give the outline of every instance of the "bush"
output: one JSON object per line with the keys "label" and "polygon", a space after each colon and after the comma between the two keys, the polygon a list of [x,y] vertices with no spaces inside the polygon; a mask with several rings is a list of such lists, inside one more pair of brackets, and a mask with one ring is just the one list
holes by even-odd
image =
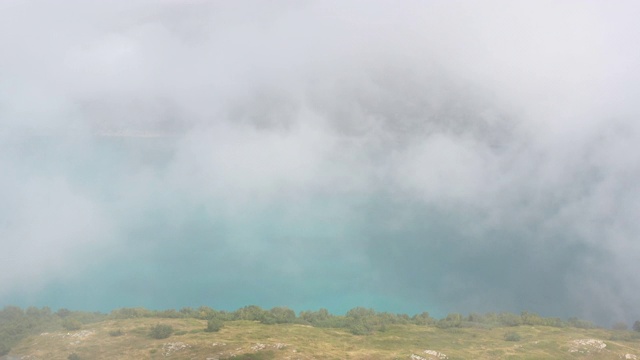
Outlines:
{"label": "bush", "polygon": [[254,305],[250,305],[239,309],[234,312],[233,315],[234,320],[241,320],[260,321],[265,318],[266,311],[258,306]]}
{"label": "bush", "polygon": [[[265,360],[274,359],[276,354],[272,351],[260,351],[262,352],[254,353],[249,353],[238,355],[232,356],[231,358],[235,360]],[[227,359],[231,359],[229,358],[224,358]]]}
{"label": "bush", "polygon": [[70,360],[81,360],[80,356],[75,353],[73,353],[69,355],[67,359]]}
{"label": "bush", "polygon": [[455,328],[462,327],[462,323],[463,317],[461,314],[455,313],[449,313],[446,318],[442,319],[439,320],[436,324],[437,327],[442,329]]}
{"label": "bush", "polygon": [[69,318],[65,318],[65,319],[62,324],[63,328],[69,331],[71,331],[80,330],[82,326],[81,322],[76,319]]}
{"label": "bush", "polygon": [[126,319],[146,317],[150,317],[154,314],[151,311],[143,308],[121,308],[112,311],[109,317],[116,319]]}
{"label": "bush", "polygon": [[55,313],[61,318],[65,318],[71,315],[72,313],[71,311],[65,308],[61,308]]}
{"label": "bush", "polygon": [[124,335],[123,331],[120,329],[116,330],[109,331],[109,335],[115,337]]}
{"label": "bush", "polygon": [[519,341],[521,340],[521,336],[518,333],[514,332],[509,332],[504,335],[505,342],[506,341]]}
{"label": "bush", "polygon": [[[577,328],[588,329],[593,328],[596,326],[594,324],[588,321],[576,318],[577,317],[573,317],[568,319],[568,325]],[[626,323],[625,325],[625,329],[626,327]]]}
{"label": "bush", "polygon": [[296,313],[292,310],[286,307],[275,307],[268,311],[267,318],[272,318],[275,323],[292,323],[296,321]]}
{"label": "bush", "polygon": [[205,329],[206,332],[216,332],[220,330],[223,326],[223,322],[217,319],[211,319],[207,321],[207,326]]}
{"label": "bush", "polygon": [[639,332],[640,332],[640,319],[639,321],[635,321],[633,325],[633,330]]}
{"label": "bush", "polygon": [[517,326],[522,325],[522,316],[511,313],[505,312],[506,313],[502,313],[498,314],[498,322],[503,325],[506,326],[513,327]]}
{"label": "bush", "polygon": [[172,326],[169,325],[159,324],[152,328],[149,334],[149,336],[155,339],[163,339],[167,338],[172,335],[173,331],[174,331]]}
{"label": "bush", "polygon": [[367,335],[372,333],[372,331],[371,327],[364,323],[360,322],[356,323],[353,323],[349,325],[349,331],[354,335]]}
{"label": "bush", "polygon": [[435,319],[431,318],[428,312],[422,312],[421,314],[417,314],[412,317],[411,320],[414,324],[419,325],[430,325],[435,323]]}

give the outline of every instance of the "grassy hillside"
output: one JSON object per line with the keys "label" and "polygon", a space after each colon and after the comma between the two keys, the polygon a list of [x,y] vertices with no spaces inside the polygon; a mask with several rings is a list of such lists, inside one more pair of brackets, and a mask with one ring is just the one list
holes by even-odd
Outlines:
{"label": "grassy hillside", "polygon": [[[191,318],[171,319],[137,318],[133,319],[112,319],[84,325],[81,330],[44,332],[24,338],[12,348],[10,355],[26,360],[47,359],[53,360],[80,359],[196,359],[208,360],[219,359],[395,359],[571,359],[640,359],[640,341],[632,332],[597,329],[564,328],[541,326],[446,328],[408,324],[395,324],[367,335],[354,335],[346,329],[315,327],[297,324],[281,324],[269,325],[247,320],[226,321],[219,332],[204,332],[208,321]],[[173,326],[174,333],[166,339],[155,339],[149,336],[150,331],[157,323]]]}

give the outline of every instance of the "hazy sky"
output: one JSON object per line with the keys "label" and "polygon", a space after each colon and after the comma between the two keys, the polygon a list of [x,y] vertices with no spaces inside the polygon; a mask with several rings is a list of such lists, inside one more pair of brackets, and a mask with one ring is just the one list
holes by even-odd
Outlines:
{"label": "hazy sky", "polygon": [[339,313],[357,305],[408,313],[427,311],[441,317],[448,312],[533,311],[545,316],[577,316],[603,323],[640,320],[640,70],[640,5],[635,1],[107,1],[41,1],[3,0],[0,6],[0,304],[34,305],[105,311],[124,306],[167,308],[205,305],[229,310],[253,303],[265,307],[284,305],[300,310],[324,307]]}

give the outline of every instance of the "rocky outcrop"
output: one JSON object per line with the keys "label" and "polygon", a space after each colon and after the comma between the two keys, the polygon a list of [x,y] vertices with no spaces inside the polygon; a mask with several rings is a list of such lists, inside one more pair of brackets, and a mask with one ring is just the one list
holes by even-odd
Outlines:
{"label": "rocky outcrop", "polygon": [[572,353],[588,354],[595,353],[599,352],[606,348],[606,344],[602,340],[594,339],[577,339],[579,340],[574,340],[570,342],[570,347],[569,352]]}

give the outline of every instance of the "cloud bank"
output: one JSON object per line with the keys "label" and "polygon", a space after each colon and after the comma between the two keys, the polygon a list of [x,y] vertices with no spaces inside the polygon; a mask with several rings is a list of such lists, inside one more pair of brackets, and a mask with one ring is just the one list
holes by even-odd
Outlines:
{"label": "cloud bank", "polygon": [[360,305],[401,312],[535,311],[548,316],[580,316],[603,323],[639,319],[637,215],[640,211],[639,90],[638,5],[630,1],[606,5],[581,2],[304,2],[74,2],[7,1],[0,4],[0,208],[0,302],[105,309],[121,306],[177,307],[202,304],[233,309],[253,302],[263,306],[288,305],[297,309],[327,307],[337,312]]}

